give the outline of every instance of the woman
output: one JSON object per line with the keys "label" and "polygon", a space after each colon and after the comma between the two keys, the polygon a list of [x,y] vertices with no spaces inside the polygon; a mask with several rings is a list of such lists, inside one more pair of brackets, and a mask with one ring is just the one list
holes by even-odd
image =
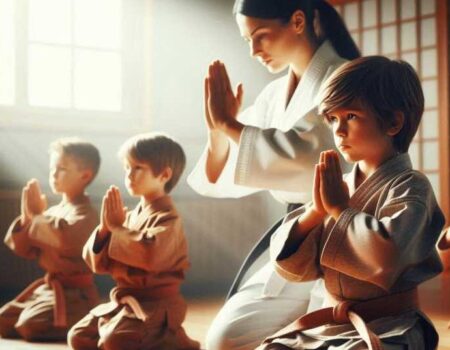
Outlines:
{"label": "woman", "polygon": [[[208,144],[198,163],[187,180],[192,188],[202,195],[217,197],[242,197],[261,190],[270,190],[276,199],[289,205],[288,210],[310,199],[314,165],[322,150],[334,147],[331,132],[317,112],[318,92],[324,80],[347,59],[359,57],[359,52],[336,11],[324,0],[236,0],[234,11],[241,35],[250,45],[251,55],[260,61],[270,72],[277,73],[289,68],[287,75],[268,84],[251,107],[238,114],[244,90],[240,84],[233,93],[225,67],[220,61],[211,63],[205,83],[205,113],[208,130]],[[240,350],[253,349],[267,336],[306,312],[310,297],[311,283],[296,284],[288,282],[278,276],[267,258],[261,268],[241,286],[240,281],[246,270],[268,245],[272,229],[267,232],[246,261],[231,290],[228,300],[212,324],[207,337],[207,350]]]}

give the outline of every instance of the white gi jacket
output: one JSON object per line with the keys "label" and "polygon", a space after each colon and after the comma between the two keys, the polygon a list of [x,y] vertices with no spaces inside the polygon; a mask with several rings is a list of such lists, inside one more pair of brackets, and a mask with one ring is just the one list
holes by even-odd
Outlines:
{"label": "white gi jacket", "polygon": [[263,190],[269,190],[276,199],[285,203],[304,203],[310,200],[313,175],[313,167],[317,162],[321,151],[335,148],[331,131],[318,113],[319,91],[322,84],[338,66],[342,64],[345,60],[337,55],[329,41],[325,41],[317,50],[294,92],[289,103],[286,107],[287,93],[293,81],[293,72],[268,84],[257,98],[254,104],[239,114],[238,120],[247,125],[243,130],[238,146],[230,140],[230,151],[226,165],[216,183],[209,183],[205,172],[207,153],[206,148],[188,179],[188,183],[195,191],[204,196],[234,198],[242,197]]}

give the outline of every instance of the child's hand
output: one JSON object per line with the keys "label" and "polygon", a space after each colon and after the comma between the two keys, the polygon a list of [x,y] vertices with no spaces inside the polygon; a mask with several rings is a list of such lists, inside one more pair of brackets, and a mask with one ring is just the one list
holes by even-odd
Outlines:
{"label": "child's hand", "polygon": [[126,209],[123,204],[120,193],[119,189],[115,186],[111,186],[107,193],[106,204],[106,208],[104,216],[105,223],[109,230],[110,231],[115,228],[122,227],[126,217]]}
{"label": "child's hand", "polygon": [[26,188],[29,189],[25,193],[26,201],[25,199],[26,206],[25,211],[28,215],[29,218],[33,218],[34,216],[42,214],[46,210],[47,206],[47,201],[45,195],[43,195],[40,188],[39,183],[36,179],[31,179],[27,184]]}
{"label": "child's hand", "polygon": [[28,212],[28,206],[27,202],[29,186],[27,185],[22,189],[21,198],[21,205],[20,209],[21,209],[20,223],[22,227],[28,225],[28,224],[31,220],[30,216]]}
{"label": "child's hand", "polygon": [[324,160],[324,152],[321,152],[319,162],[320,163],[315,165],[314,179],[313,183],[312,200],[312,205],[310,209],[312,213],[318,220],[322,220],[327,214],[327,213],[323,205],[320,191],[321,187],[320,174],[320,165]]}
{"label": "child's hand", "polygon": [[106,223],[107,199],[107,195],[106,193],[103,197],[102,202],[100,217],[99,235],[102,236],[99,238],[103,239],[106,236],[109,231],[109,229]]}
{"label": "child's hand", "polygon": [[224,64],[218,61],[216,61],[209,66],[208,76],[205,82],[205,93],[206,105],[205,109],[209,112],[206,116],[208,118],[207,122],[209,127],[220,128],[226,125],[231,120],[236,118],[242,103],[243,91],[241,84],[237,85],[236,94],[232,91],[231,84]]}
{"label": "child's hand", "polygon": [[319,164],[320,182],[320,196],[322,205],[325,211],[336,220],[339,216],[349,205],[349,193],[348,188],[342,177],[342,171],[339,162],[338,154],[334,151],[326,151],[321,153],[321,160]]}

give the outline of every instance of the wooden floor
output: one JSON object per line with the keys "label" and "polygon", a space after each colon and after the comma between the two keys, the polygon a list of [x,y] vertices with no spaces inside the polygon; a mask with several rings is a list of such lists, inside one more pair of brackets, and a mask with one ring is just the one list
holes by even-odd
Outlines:
{"label": "wooden floor", "polygon": [[[438,331],[440,336],[440,342],[438,350],[450,350],[450,329],[447,328],[450,320],[450,293],[444,295],[443,290],[450,291],[450,275],[447,277],[439,277],[426,283],[421,289],[420,294],[421,303],[423,309],[432,320]],[[188,334],[193,338],[200,341],[204,347],[204,341],[207,330],[211,322],[223,303],[223,300],[217,299],[196,299],[187,301],[189,304],[188,315],[184,325]],[[68,350],[67,345],[63,344],[34,343],[32,344],[21,341],[0,339],[0,350]]]}

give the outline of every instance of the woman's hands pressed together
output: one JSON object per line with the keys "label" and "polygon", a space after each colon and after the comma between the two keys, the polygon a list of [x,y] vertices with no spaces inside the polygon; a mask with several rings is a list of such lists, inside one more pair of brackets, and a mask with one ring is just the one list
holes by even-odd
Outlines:
{"label": "woman's hands pressed together", "polygon": [[237,143],[239,142],[240,134],[244,126],[240,123],[236,119],[242,103],[243,93],[242,84],[238,84],[235,93],[233,92],[227,71],[224,64],[219,61],[214,61],[209,67],[207,76],[205,79],[205,115],[206,121],[209,131],[220,130]]}

